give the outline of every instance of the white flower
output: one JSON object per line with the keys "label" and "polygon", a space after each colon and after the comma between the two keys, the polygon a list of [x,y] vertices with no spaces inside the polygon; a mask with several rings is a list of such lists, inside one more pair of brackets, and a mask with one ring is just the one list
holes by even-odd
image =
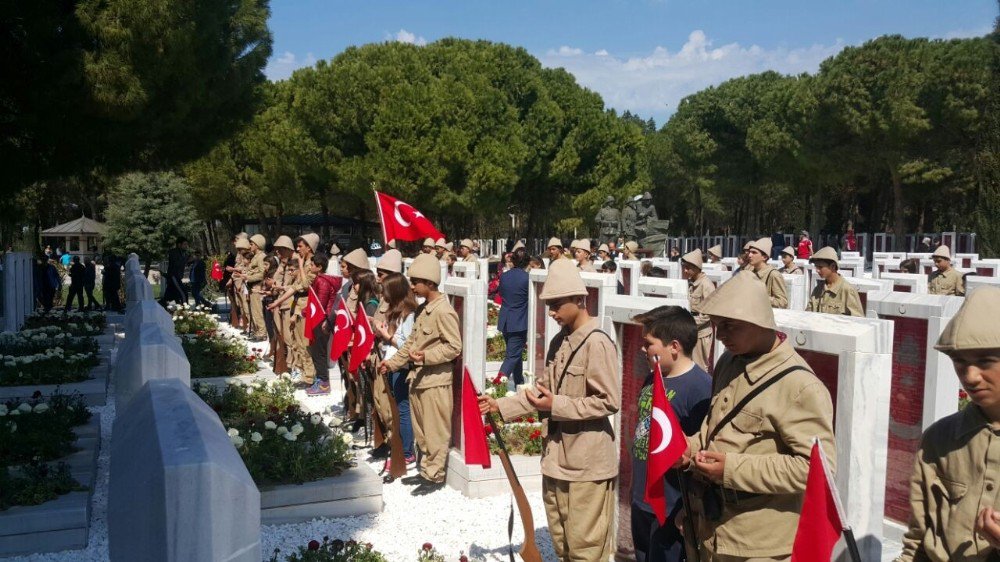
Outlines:
{"label": "white flower", "polygon": [[312,425],[316,425],[320,424],[322,420],[322,416],[318,414],[314,414],[310,416],[310,421]]}
{"label": "white flower", "polygon": [[300,423],[296,422],[291,428],[291,433],[292,433],[297,436],[297,435],[301,434],[304,430],[303,426]]}
{"label": "white flower", "polygon": [[288,433],[289,433],[288,428],[284,426],[281,426],[277,428],[277,433],[280,435],[284,435]]}
{"label": "white flower", "polygon": [[21,414],[21,411],[18,409],[14,409],[9,412],[10,417],[11,416],[16,416]]}
{"label": "white flower", "polygon": [[277,428],[277,426],[275,422],[268,420],[267,422],[266,420],[264,425],[266,429],[268,429],[273,430]]}
{"label": "white flower", "polygon": [[246,388],[245,386],[246,394],[250,395],[251,394],[252,394],[254,389],[252,387],[248,386]]}
{"label": "white flower", "polygon": [[513,391],[507,391],[505,395],[507,397],[511,397],[516,396],[516,393]]}
{"label": "white flower", "polygon": [[8,409],[6,405],[2,404],[0,404],[0,417],[6,416],[8,413]]}
{"label": "white flower", "polygon": [[297,435],[293,433],[289,432],[283,434],[283,436],[286,440],[291,441],[296,441],[297,439]]}
{"label": "white flower", "polygon": [[263,440],[263,436],[258,432],[253,432],[251,435],[251,441],[258,443],[262,441]]}
{"label": "white flower", "polygon": [[345,433],[341,435],[341,439],[343,443],[347,445],[351,445],[353,443],[353,439],[352,435],[348,433]]}
{"label": "white flower", "polygon": [[44,403],[38,403],[34,408],[34,413],[42,413],[48,410],[49,410],[49,408],[48,404]]}
{"label": "white flower", "polygon": [[508,377],[506,376],[501,376],[500,379],[500,383],[502,384],[506,384],[508,381]]}
{"label": "white flower", "polygon": [[30,413],[32,410],[32,406],[27,403],[22,403],[18,406],[18,410],[23,413]]}
{"label": "white flower", "polygon": [[244,439],[241,437],[237,435],[238,436],[231,436],[230,439],[234,446],[238,447],[242,447],[244,443]]}
{"label": "white flower", "polygon": [[234,428],[230,428],[227,430],[227,434],[231,437],[235,437],[239,435],[239,431]]}

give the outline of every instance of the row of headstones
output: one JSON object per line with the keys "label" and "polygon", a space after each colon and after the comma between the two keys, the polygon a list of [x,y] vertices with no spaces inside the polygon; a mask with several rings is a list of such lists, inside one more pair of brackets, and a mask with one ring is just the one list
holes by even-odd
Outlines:
{"label": "row of headstones", "polygon": [[2,302],[3,331],[18,331],[23,325],[26,317],[32,312],[34,299],[33,266],[31,254],[26,252],[8,252],[3,255],[2,264],[3,289]]}
{"label": "row of headstones", "polygon": [[110,479],[108,505],[109,551],[112,561],[150,560],[161,561],[260,560],[260,494],[216,413],[190,389],[190,367],[179,338],[175,335],[172,316],[153,299],[151,287],[139,268],[138,258],[133,253],[125,264],[127,306],[124,343],[119,349],[115,372],[117,417],[112,430]]}

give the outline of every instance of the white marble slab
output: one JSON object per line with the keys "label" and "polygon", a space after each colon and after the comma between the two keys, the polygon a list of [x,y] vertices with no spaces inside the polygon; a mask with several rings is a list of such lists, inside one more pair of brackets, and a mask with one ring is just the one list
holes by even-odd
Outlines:
{"label": "white marble slab", "polygon": [[895,291],[900,291],[900,288],[909,288],[909,292],[915,294],[926,294],[928,290],[927,281],[927,275],[919,273],[913,274],[908,273],[880,272],[879,279],[891,280]]}
{"label": "white marble slab", "polygon": [[651,277],[640,277],[638,285],[638,292],[639,296],[655,297],[662,297],[678,299],[686,298],[688,294],[688,281],[681,279],[671,279]]}

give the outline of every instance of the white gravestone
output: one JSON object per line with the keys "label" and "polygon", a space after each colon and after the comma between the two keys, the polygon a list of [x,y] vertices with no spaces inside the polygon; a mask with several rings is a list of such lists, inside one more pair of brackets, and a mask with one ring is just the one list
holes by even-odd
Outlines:
{"label": "white gravestone", "polygon": [[126,337],[120,348],[115,366],[116,398],[119,408],[127,405],[138,391],[150,380],[163,379],[178,379],[186,386],[190,386],[190,365],[182,347],[180,340],[171,330],[167,331],[156,323],[143,323],[138,329],[126,333]]}
{"label": "white gravestone", "polygon": [[651,277],[641,277],[639,280],[639,296],[681,299],[687,298],[688,294],[688,281],[681,279],[670,279]]}
{"label": "white gravestone", "polygon": [[2,269],[4,293],[3,297],[3,331],[15,331],[21,328],[25,319],[32,312],[34,299],[33,264],[30,253],[24,252],[9,252],[3,255]]}
{"label": "white gravestone", "polygon": [[927,294],[928,290],[927,275],[918,273],[917,274],[901,273],[883,273],[878,277],[893,282],[893,291],[898,292],[920,294]]}
{"label": "white gravestone", "polygon": [[979,287],[986,286],[1000,287],[1000,277],[986,277],[971,275],[965,278],[966,288],[966,295],[970,294]]}

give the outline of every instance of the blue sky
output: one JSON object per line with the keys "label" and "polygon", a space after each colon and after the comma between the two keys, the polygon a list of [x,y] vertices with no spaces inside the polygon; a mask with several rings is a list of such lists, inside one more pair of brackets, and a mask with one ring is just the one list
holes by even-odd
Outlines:
{"label": "blue sky", "polygon": [[272,0],[271,29],[274,35],[274,53],[265,72],[272,79],[284,79],[296,68],[312,65],[319,59],[330,59],[350,45],[395,40],[420,44],[451,36],[498,41],[524,47],[549,67],[565,67],[585,86],[600,93],[609,107],[632,111],[662,124],[684,96],[732,77],[771,69],[786,73],[814,72],[821,61],[844,48],[884,34],[945,38],[979,36],[988,32],[997,13],[997,0],[741,0],[502,0],[498,1]]}

